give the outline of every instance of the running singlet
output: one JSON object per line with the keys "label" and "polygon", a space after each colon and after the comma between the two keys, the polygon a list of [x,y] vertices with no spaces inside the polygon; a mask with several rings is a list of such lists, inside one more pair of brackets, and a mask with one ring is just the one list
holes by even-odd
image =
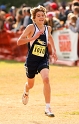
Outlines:
{"label": "running singlet", "polygon": [[[40,35],[39,38],[38,38],[34,41],[33,41],[32,45],[30,41],[29,45],[29,49],[27,59],[29,58],[30,60],[33,59],[31,60],[35,59],[38,60],[44,58],[44,57],[48,57],[48,53],[47,44],[47,39],[48,35],[47,37],[48,34],[48,30],[46,25],[45,28],[44,34]],[[34,36],[39,30],[39,29],[36,25],[35,23],[34,27],[35,25],[35,31]]]}

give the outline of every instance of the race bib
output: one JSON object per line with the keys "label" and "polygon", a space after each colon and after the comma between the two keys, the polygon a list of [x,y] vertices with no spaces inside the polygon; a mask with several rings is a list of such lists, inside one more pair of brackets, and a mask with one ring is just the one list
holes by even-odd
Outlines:
{"label": "race bib", "polygon": [[37,56],[44,57],[45,53],[45,52],[46,47],[45,46],[37,45],[35,44],[33,49],[32,54]]}

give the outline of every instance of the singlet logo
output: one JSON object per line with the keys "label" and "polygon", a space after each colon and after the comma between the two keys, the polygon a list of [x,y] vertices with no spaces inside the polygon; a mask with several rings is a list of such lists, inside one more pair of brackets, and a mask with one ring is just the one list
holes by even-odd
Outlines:
{"label": "singlet logo", "polygon": [[41,44],[42,45],[46,45],[46,42],[45,42],[41,40],[39,38],[37,42]]}
{"label": "singlet logo", "polygon": [[37,56],[44,57],[45,53],[45,51],[46,47],[44,46],[39,45],[35,44],[33,49],[32,54]]}

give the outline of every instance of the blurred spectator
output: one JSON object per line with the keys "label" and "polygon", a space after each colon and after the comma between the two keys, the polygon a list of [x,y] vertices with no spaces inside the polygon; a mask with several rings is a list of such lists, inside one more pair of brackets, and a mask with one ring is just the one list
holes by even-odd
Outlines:
{"label": "blurred spectator", "polygon": [[9,12],[14,18],[16,15],[16,7],[14,6],[12,6],[9,11]]}
{"label": "blurred spectator", "polygon": [[45,24],[51,26],[52,31],[50,32],[53,33],[53,31],[58,29],[61,28],[60,20],[59,20],[55,17],[51,14],[53,13],[48,12],[47,14],[47,18],[46,19]]}
{"label": "blurred spectator", "polygon": [[67,2],[64,0],[61,1],[61,5],[65,10]]}
{"label": "blurred spectator", "polygon": [[32,21],[30,12],[30,8],[29,7],[26,7],[24,8],[23,9],[24,20],[23,23],[24,29],[28,24],[32,24]]}
{"label": "blurred spectator", "polygon": [[49,9],[50,7],[49,11],[52,12],[55,17],[58,18],[59,16],[58,6],[57,3],[53,2],[49,4]]}
{"label": "blurred spectator", "polygon": [[20,28],[23,24],[23,17],[22,10],[18,10],[16,16],[16,23],[13,25],[14,29],[12,31],[16,32],[20,30]]}
{"label": "blurred spectator", "polygon": [[51,1],[47,0],[43,3],[43,5],[46,9],[48,13],[50,10],[50,6],[49,6],[51,3]]}
{"label": "blurred spectator", "polygon": [[64,25],[67,19],[64,8],[61,6],[59,8],[59,17],[58,17],[64,27]]}
{"label": "blurred spectator", "polygon": [[74,9],[73,13],[77,16],[75,17],[79,17],[79,6],[75,6]]}
{"label": "blurred spectator", "polygon": [[13,17],[12,16],[8,16],[5,20],[4,25],[5,29],[8,30],[12,30],[13,28]]}
{"label": "blurred spectator", "polygon": [[16,15],[16,7],[15,6],[11,6],[11,9],[10,7],[9,13],[13,18],[14,24],[16,21],[16,17],[15,19]]}
{"label": "blurred spectator", "polygon": [[73,0],[72,3],[72,11],[74,11],[74,7],[77,6],[79,6],[79,0]]}
{"label": "blurred spectator", "polygon": [[72,23],[70,23],[69,28],[75,33],[77,33],[78,32],[79,34],[79,6],[75,6],[73,12],[76,17],[77,17],[76,26],[74,27]]}
{"label": "blurred spectator", "polygon": [[69,28],[70,21],[70,17],[71,15],[72,17],[73,13],[69,13],[67,17],[66,23],[65,24],[66,28]]}
{"label": "blurred spectator", "polygon": [[50,11],[54,11],[58,9],[58,5],[54,2],[53,2],[51,3],[50,4]]}
{"label": "blurred spectator", "polygon": [[4,20],[5,20],[5,18],[6,12],[5,12],[1,10],[0,13],[0,18]]}
{"label": "blurred spectator", "polygon": [[5,12],[6,12],[6,5],[1,5],[0,7],[0,11],[1,10]]}
{"label": "blurred spectator", "polygon": [[71,3],[67,3],[69,4],[65,7],[65,12],[67,18],[68,14],[73,12],[72,9],[72,4]]}
{"label": "blurred spectator", "polygon": [[76,24],[77,18],[73,13],[70,17],[70,22],[73,27],[76,27]]}

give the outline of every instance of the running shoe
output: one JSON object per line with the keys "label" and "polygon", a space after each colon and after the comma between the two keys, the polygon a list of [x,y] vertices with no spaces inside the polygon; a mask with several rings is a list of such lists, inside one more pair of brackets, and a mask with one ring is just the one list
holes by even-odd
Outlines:
{"label": "running shoe", "polygon": [[46,108],[45,110],[45,114],[50,117],[55,117],[55,115],[51,112],[51,108]]}
{"label": "running shoe", "polygon": [[28,92],[24,93],[23,94],[22,98],[22,102],[25,106],[28,102],[29,96]]}

